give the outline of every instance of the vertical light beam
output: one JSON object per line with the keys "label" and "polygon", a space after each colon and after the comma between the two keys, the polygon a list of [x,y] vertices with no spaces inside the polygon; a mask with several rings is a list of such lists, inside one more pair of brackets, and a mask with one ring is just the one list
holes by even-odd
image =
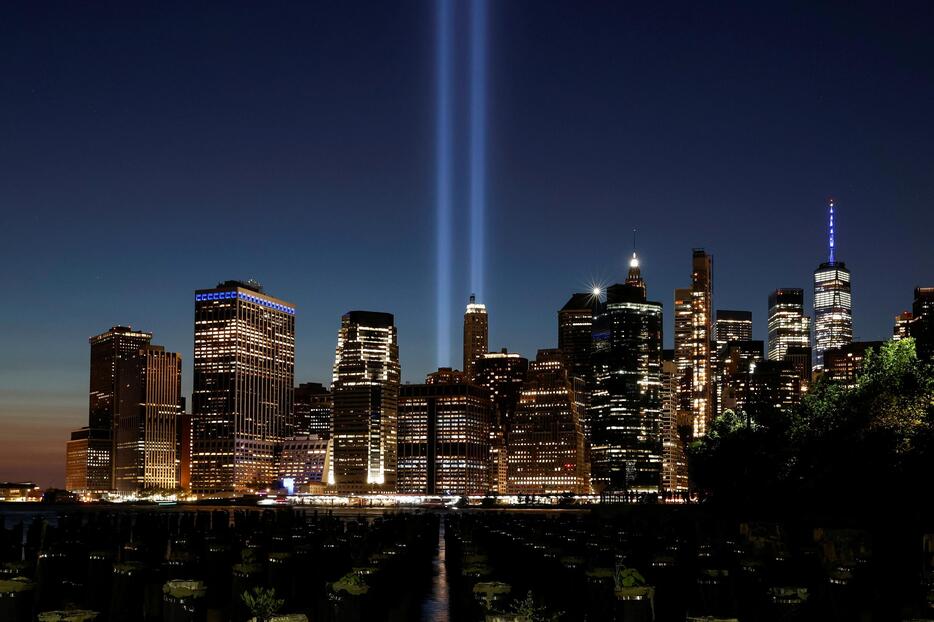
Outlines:
{"label": "vertical light beam", "polygon": [[452,101],[451,86],[452,78],[453,0],[437,0],[436,25],[436,182],[437,237],[436,264],[437,347],[436,352],[438,367],[449,366],[451,353],[451,300],[453,231],[452,226],[452,131],[451,111]]}
{"label": "vertical light beam", "polygon": [[484,272],[486,185],[486,135],[487,23],[487,0],[474,0],[471,4],[470,71],[470,176],[469,192],[471,248],[470,273],[471,290],[481,302],[485,301],[484,282]]}

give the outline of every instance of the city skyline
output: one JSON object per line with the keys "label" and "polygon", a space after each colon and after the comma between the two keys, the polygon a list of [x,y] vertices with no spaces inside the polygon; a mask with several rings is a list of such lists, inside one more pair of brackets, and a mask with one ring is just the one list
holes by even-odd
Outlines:
{"label": "city skyline", "polygon": [[[2,199],[9,211],[2,275],[14,302],[0,310],[6,358],[0,369],[0,471],[7,477],[63,484],[63,439],[87,422],[87,338],[122,324],[147,332],[182,359],[182,395],[191,398],[193,366],[192,291],[229,279],[256,279],[297,307],[295,383],[328,381],[339,317],[352,308],[385,311],[396,317],[403,382],[419,382],[438,366],[435,214],[434,11],[429,4],[403,7],[293,9],[256,19],[247,12],[216,14],[216,29],[200,29],[183,8],[156,15],[144,8],[6,7],[0,38],[19,50],[0,61],[11,81],[22,85],[0,104],[12,124],[4,130]],[[506,347],[532,360],[539,349],[556,347],[555,314],[573,293],[624,279],[633,226],[640,230],[639,254],[652,297],[664,305],[664,346],[672,346],[672,293],[690,283],[689,250],[702,246],[715,257],[713,309],[752,310],[754,339],[766,340],[767,296],[777,288],[801,288],[811,317],[813,269],[826,258],[826,198],[836,197],[837,255],[853,273],[853,340],[889,339],[895,315],[911,308],[913,288],[929,285],[934,269],[928,238],[933,225],[927,105],[934,97],[926,61],[934,52],[921,27],[931,7],[907,7],[885,15],[859,4],[840,15],[817,11],[805,24],[790,13],[764,13],[751,7],[702,17],[689,8],[605,7],[580,16],[566,5],[535,10],[490,4],[489,11],[485,288],[491,352]],[[459,367],[461,314],[471,291],[465,237],[456,235],[452,245],[449,365]],[[452,141],[466,153],[468,94],[454,81]],[[456,178],[451,215],[461,229],[468,227],[468,180]],[[348,259],[340,249],[352,231],[368,250]],[[797,49],[775,44],[789,25],[798,30]],[[463,40],[469,16],[456,10],[454,36]],[[468,59],[456,56],[457,80]],[[245,38],[257,52],[237,50]]]}

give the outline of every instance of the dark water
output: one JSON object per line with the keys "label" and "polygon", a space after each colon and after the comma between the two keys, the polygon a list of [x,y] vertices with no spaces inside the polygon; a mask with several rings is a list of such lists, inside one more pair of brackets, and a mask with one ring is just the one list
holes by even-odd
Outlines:
{"label": "dark water", "polygon": [[447,578],[446,573],[445,540],[444,521],[441,519],[439,529],[438,553],[433,563],[432,590],[422,605],[421,621],[426,622],[449,622],[449,599]]}

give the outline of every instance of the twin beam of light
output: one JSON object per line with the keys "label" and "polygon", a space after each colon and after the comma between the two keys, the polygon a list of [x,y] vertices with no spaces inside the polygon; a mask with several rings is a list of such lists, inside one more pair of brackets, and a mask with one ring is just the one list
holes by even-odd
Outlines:
{"label": "twin beam of light", "polygon": [[470,179],[469,191],[471,244],[470,263],[470,276],[471,290],[481,302],[485,301],[484,293],[484,240],[486,189],[486,124],[487,24],[487,0],[474,0],[471,4],[470,73]]}
{"label": "twin beam of light", "polygon": [[438,0],[436,20],[436,146],[437,255],[436,259],[437,333],[436,350],[438,367],[450,365],[451,355],[450,349],[451,339],[450,323],[451,317],[453,227],[452,180],[452,124],[451,120],[453,57],[452,51],[453,29],[453,0]]}
{"label": "twin beam of light", "polygon": [[[454,214],[453,187],[453,93],[454,55],[454,0],[437,0],[436,11],[436,152],[437,165],[436,178],[437,246],[436,254],[437,340],[436,352],[438,367],[451,365],[451,306],[453,271],[453,228]],[[470,6],[470,87],[469,110],[469,182],[468,187],[470,250],[469,278],[471,291],[480,301],[484,301],[486,177],[487,28],[487,0],[473,0]]]}

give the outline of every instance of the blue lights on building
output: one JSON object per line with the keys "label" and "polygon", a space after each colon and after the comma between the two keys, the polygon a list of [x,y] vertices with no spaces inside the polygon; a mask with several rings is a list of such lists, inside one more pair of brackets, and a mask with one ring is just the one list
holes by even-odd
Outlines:
{"label": "blue lights on building", "polygon": [[293,315],[295,314],[295,308],[272,302],[259,297],[236,291],[223,291],[221,292],[216,292],[196,294],[195,301],[207,301],[233,299],[237,298],[276,310],[280,311]]}

